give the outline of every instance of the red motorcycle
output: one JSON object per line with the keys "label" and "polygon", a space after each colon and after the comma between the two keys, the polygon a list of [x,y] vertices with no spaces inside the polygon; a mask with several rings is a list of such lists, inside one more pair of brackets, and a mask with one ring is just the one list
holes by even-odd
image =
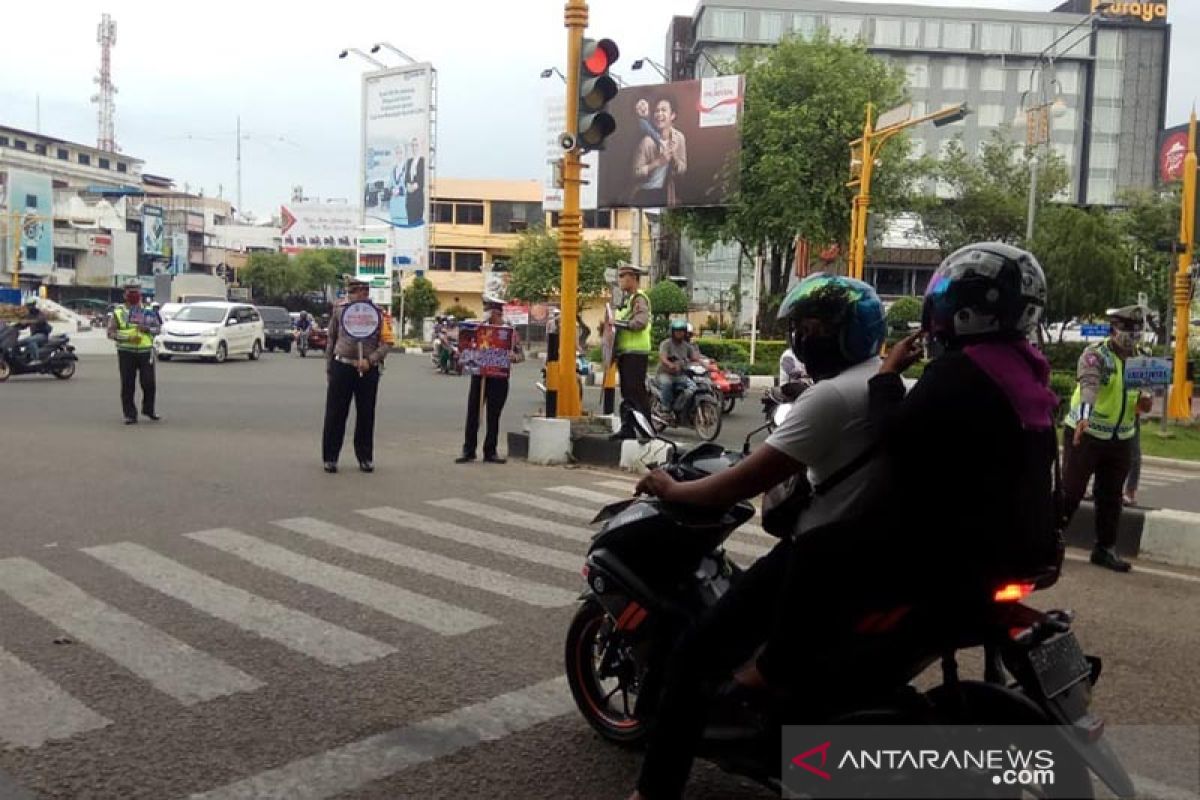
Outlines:
{"label": "red motorcycle", "polygon": [[718,392],[721,402],[721,409],[723,414],[732,414],[737,400],[745,399],[749,380],[747,375],[725,370],[714,360],[709,358],[702,358],[702,362],[707,370],[709,378]]}

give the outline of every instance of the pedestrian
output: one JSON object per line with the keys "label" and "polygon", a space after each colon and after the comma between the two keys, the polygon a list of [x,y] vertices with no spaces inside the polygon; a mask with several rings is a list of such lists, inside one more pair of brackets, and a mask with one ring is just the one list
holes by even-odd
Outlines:
{"label": "pedestrian", "polygon": [[651,330],[650,319],[652,311],[649,297],[639,286],[640,278],[646,271],[629,264],[621,264],[618,269],[619,287],[624,295],[623,302],[616,311],[614,323],[616,330],[614,350],[618,368],[619,380],[622,396],[621,429],[610,438],[615,440],[636,438],[632,412],[636,410],[650,419],[650,402],[646,387],[647,368],[651,345]]}
{"label": "pedestrian", "polygon": [[325,351],[327,366],[327,392],[322,443],[322,456],[325,473],[337,473],[351,399],[355,403],[356,417],[354,449],[361,472],[374,472],[373,445],[375,414],[378,388],[383,362],[394,340],[383,310],[370,300],[368,283],[352,277],[346,282],[347,298],[335,304],[329,319],[328,342]]}
{"label": "pedestrian", "polygon": [[1115,553],[1124,488],[1132,463],[1137,413],[1151,410],[1152,397],[1125,387],[1125,359],[1133,355],[1145,323],[1145,309],[1137,305],[1108,310],[1111,334],[1102,342],[1087,347],[1079,359],[1077,371],[1078,381],[1064,425],[1063,437],[1065,514],[1068,521],[1078,508],[1090,479],[1094,478],[1095,525],[1096,543],[1091,555],[1091,563],[1119,572],[1130,572],[1131,565]]}
{"label": "pedestrian", "polygon": [[[463,448],[455,463],[467,463],[476,460],[476,456],[481,402],[486,408],[486,431],[483,446],[483,459],[484,463],[503,464],[507,461],[498,455],[498,441],[501,415],[509,393],[509,377],[490,376],[485,378],[479,374],[472,374],[470,380]],[[485,317],[482,324],[493,326],[503,326],[503,301],[495,298],[484,298]],[[518,332],[511,328],[510,363],[518,363],[524,359]]]}
{"label": "pedestrian", "polygon": [[154,338],[160,333],[161,322],[157,314],[143,305],[140,283],[126,284],[123,304],[115,307],[108,323],[107,336],[116,342],[121,388],[121,401],[125,425],[137,424],[137,407],[135,403],[135,381],[139,382],[142,390],[142,415],[157,422],[162,419],[156,412],[156,378],[153,354]]}

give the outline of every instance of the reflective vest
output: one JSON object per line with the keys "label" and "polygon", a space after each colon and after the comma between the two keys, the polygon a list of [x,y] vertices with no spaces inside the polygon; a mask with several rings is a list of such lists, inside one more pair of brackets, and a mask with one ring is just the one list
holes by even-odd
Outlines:
{"label": "reflective vest", "polygon": [[[1110,347],[1107,341],[1088,348],[1086,352],[1092,352],[1100,357],[1100,385],[1096,401],[1091,414],[1086,434],[1102,440],[1129,440],[1135,435],[1139,390],[1126,390],[1124,382],[1124,362]],[[1081,404],[1081,387],[1077,385],[1072,396],[1070,410],[1065,421],[1066,426],[1074,429],[1079,419]]]}
{"label": "reflective vest", "polygon": [[[617,354],[630,353],[638,353],[649,354],[652,348],[651,337],[651,325],[647,324],[644,328],[638,331],[634,331],[627,328],[618,328],[616,332],[616,350]],[[634,310],[634,300],[639,296],[645,299],[648,310],[650,306],[650,301],[648,295],[640,289],[626,300],[625,304],[618,309],[614,318],[619,321],[627,321],[632,317]]]}
{"label": "reflective vest", "polygon": [[137,326],[129,324],[129,310],[125,305],[115,307],[114,312],[117,328],[117,342],[116,346],[118,350],[134,352],[147,352],[153,349],[153,336],[137,330]]}

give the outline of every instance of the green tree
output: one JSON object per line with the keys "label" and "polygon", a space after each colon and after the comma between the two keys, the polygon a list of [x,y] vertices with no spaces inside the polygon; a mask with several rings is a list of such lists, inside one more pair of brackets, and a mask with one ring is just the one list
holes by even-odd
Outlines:
{"label": "green tree", "polygon": [[1099,209],[1086,210],[1070,205],[1055,205],[1047,208],[1038,221],[1035,237],[1031,249],[1045,270],[1048,286],[1046,317],[1049,322],[1060,322],[1083,316],[1103,314],[1106,309],[1121,304],[1122,272],[1125,266],[1128,251],[1123,237],[1110,212]]}
{"label": "green tree", "polygon": [[[868,53],[862,42],[846,43],[821,32],[810,39],[787,37],[770,49],[746,48],[725,70],[746,76],[741,155],[726,168],[736,185],[725,207],[679,210],[668,213],[668,226],[685,232],[703,254],[718,242],[738,243],[746,254],[765,248],[769,263],[764,294],[768,296],[783,292],[797,235],[821,245],[848,241],[853,192],[846,187],[850,141],[860,137],[867,103],[882,111],[898,105],[905,99],[905,71]],[[900,135],[887,146],[872,188],[872,213],[883,214],[904,208],[912,184],[925,165],[907,159],[908,138]]]}
{"label": "green tree", "polygon": [[[558,239],[556,234],[541,228],[534,228],[523,232],[509,262],[510,279],[508,289],[509,297],[528,302],[543,302],[558,295],[561,282],[561,263],[558,253]],[[616,267],[617,263],[629,259],[629,249],[607,240],[584,241],[581,252],[578,276],[579,296],[593,298],[605,290],[604,270]]]}
{"label": "green tree", "polygon": [[922,315],[923,303],[921,299],[914,297],[901,297],[891,304],[886,314],[886,320],[888,331],[888,343],[894,343],[908,334],[910,323],[920,321]]}
{"label": "green tree", "polygon": [[[400,329],[404,330],[405,320],[412,320],[413,324],[409,327],[414,331],[419,331],[419,326],[423,319],[434,314],[438,307],[438,299],[436,291],[433,285],[426,277],[416,277],[411,282],[395,295],[393,302],[393,316],[400,320]],[[403,305],[404,319],[400,316],[401,302],[403,297]],[[419,332],[413,335],[419,336]]]}
{"label": "green tree", "polygon": [[355,257],[353,251],[327,249],[303,250],[294,259],[294,268],[299,272],[298,281],[300,291],[322,291],[327,287],[339,284],[342,275],[355,273]]}
{"label": "green tree", "polygon": [[453,304],[445,308],[441,309],[441,314],[455,317],[456,320],[464,320],[474,318],[472,311],[464,306],[457,304]]}
{"label": "green tree", "polygon": [[299,272],[293,268],[288,256],[282,253],[256,252],[249,255],[246,266],[240,271],[240,281],[252,288],[253,295],[262,301],[279,299],[298,290],[299,282]]}
{"label": "green tree", "polygon": [[[1156,245],[1164,241],[1175,241],[1178,237],[1181,195],[1179,186],[1167,191],[1131,190],[1124,193],[1118,199],[1124,207],[1116,216],[1117,225],[1126,239],[1129,251],[1128,259],[1129,269],[1123,271],[1123,296],[1136,297],[1137,292],[1147,292],[1150,307],[1161,312],[1172,302],[1171,281],[1178,264],[1170,254],[1157,252]],[[1124,300],[1123,305],[1134,301]]]}
{"label": "green tree", "polygon": [[[933,176],[949,191],[949,197],[943,198],[930,195],[915,199],[914,206],[919,213],[924,234],[936,242],[945,256],[967,244],[983,241],[998,241],[1014,244],[1023,244],[1025,237],[1030,181],[1030,161],[1034,152],[1014,141],[1009,128],[1000,128],[984,143],[978,155],[966,152],[960,137],[951,141],[943,158],[932,167]],[[1042,157],[1036,200],[1039,215],[1049,207],[1053,198],[1069,186],[1071,174],[1057,153]]]}
{"label": "green tree", "polygon": [[656,342],[660,341],[667,336],[668,319],[672,315],[687,313],[689,305],[687,295],[679,285],[669,280],[662,280],[653,286],[647,293],[650,301],[652,320],[652,339]]}

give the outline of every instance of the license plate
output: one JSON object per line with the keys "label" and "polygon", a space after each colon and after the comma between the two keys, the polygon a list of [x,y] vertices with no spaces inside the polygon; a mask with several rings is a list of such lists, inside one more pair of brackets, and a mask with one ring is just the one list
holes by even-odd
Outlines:
{"label": "license plate", "polygon": [[1029,652],[1028,658],[1046,699],[1052,699],[1081,681],[1090,678],[1091,669],[1073,633],[1068,632],[1059,635],[1037,646]]}

